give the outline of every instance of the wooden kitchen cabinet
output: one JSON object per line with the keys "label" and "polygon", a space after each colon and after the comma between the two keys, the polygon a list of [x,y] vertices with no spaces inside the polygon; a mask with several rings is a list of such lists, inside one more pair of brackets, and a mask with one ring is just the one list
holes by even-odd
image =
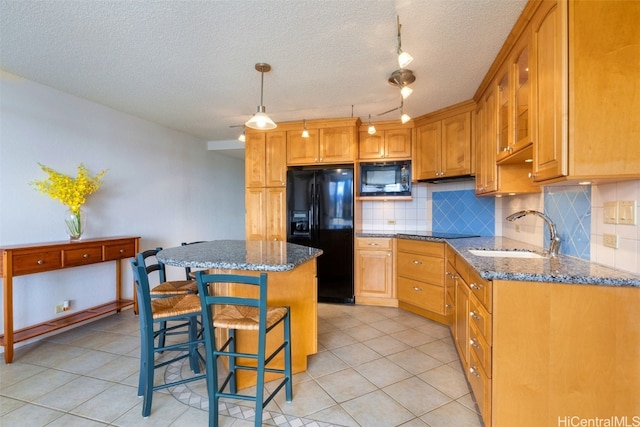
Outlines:
{"label": "wooden kitchen cabinet", "polygon": [[496,117],[497,105],[495,91],[493,86],[488,89],[486,94],[479,100],[476,112],[476,172],[475,189],[476,195],[492,194],[496,192],[498,188],[496,157],[497,135],[497,127]]}
{"label": "wooden kitchen cabinet", "polygon": [[640,2],[574,1],[543,1],[532,20],[531,29],[532,38],[533,128],[533,174],[535,182],[545,184],[568,180],[577,181],[606,182],[640,178],[640,145],[637,138],[640,131],[640,97],[636,95],[640,89],[640,69],[638,65],[638,41],[640,37]]}
{"label": "wooden kitchen cabinet", "polygon": [[444,273],[445,269],[445,244],[440,242],[434,242],[404,239],[397,239],[396,282],[399,307],[439,322],[446,323],[446,297]]}
{"label": "wooden kitchen cabinet", "polygon": [[267,187],[265,188],[246,188],[245,191],[245,236],[247,240],[271,240],[286,241],[286,189],[282,187]]}
{"label": "wooden kitchen cabinet", "polygon": [[461,176],[471,174],[472,148],[471,111],[475,109],[475,102],[468,101],[418,118],[415,122],[414,167],[414,180],[422,180]]}
{"label": "wooden kitchen cabinet", "polygon": [[260,187],[284,187],[286,184],[286,142],[287,134],[283,131],[273,131],[261,132],[247,131],[245,134],[245,187],[257,188]]}
{"label": "wooden kitchen cabinet", "polygon": [[412,151],[412,126],[408,125],[402,128],[397,128],[397,122],[379,122],[374,124],[376,128],[376,133],[371,136],[368,132],[368,123],[360,125],[358,152],[358,160],[386,160],[411,159]]}
{"label": "wooden kitchen cabinet", "polygon": [[398,306],[394,281],[394,257],[393,244],[394,238],[380,238],[358,237],[356,241],[355,262],[355,298],[357,304],[362,304],[382,306]]}
{"label": "wooden kitchen cabinet", "polygon": [[360,124],[359,119],[337,119],[331,120],[306,121],[306,125],[310,138],[302,138],[298,130],[287,131],[287,146],[286,150],[287,156],[286,165],[344,164],[354,162],[357,144],[357,131]]}

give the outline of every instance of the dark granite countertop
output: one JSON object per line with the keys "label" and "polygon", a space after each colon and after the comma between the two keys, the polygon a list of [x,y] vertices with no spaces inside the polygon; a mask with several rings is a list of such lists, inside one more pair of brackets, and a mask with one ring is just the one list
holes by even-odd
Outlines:
{"label": "dark granite countertop", "polygon": [[502,237],[479,237],[446,239],[429,237],[428,232],[404,233],[358,233],[357,237],[392,237],[416,240],[435,241],[445,241],[459,254],[484,278],[488,280],[505,280],[547,282],[558,283],[640,287],[640,276],[571,256],[561,255],[556,258],[545,257],[541,259],[475,256],[468,249],[524,249],[542,253],[542,248],[514,240]]}
{"label": "dark granite countertop", "polygon": [[322,250],[310,247],[279,241],[216,240],[211,241],[164,249],[157,254],[157,259],[166,264],[179,267],[210,268],[236,270],[261,271],[289,271],[322,254]]}

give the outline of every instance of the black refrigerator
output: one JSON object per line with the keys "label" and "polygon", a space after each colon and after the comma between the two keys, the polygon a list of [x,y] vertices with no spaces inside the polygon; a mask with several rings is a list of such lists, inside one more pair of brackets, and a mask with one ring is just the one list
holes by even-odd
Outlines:
{"label": "black refrigerator", "polygon": [[286,204],[288,213],[287,228],[287,242],[323,249],[323,254],[317,260],[318,300],[324,302],[345,303],[350,304],[354,303],[354,253],[353,248],[354,240],[353,227],[354,189],[353,166],[316,169],[303,168],[287,170],[287,199]]}

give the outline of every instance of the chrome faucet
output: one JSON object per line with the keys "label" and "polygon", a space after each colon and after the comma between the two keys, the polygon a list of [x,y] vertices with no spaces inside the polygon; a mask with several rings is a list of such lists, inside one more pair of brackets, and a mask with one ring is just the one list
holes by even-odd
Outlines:
{"label": "chrome faucet", "polygon": [[560,244],[560,239],[557,232],[556,225],[552,222],[550,218],[543,213],[535,210],[523,210],[514,213],[506,217],[507,220],[512,222],[527,215],[535,215],[541,217],[546,223],[549,229],[550,235],[550,239],[549,256],[557,258]]}

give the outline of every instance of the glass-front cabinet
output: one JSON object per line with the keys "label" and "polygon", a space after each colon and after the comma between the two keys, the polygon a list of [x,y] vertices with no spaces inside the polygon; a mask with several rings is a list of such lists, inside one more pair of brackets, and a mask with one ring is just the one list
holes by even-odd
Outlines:
{"label": "glass-front cabinet", "polygon": [[521,39],[506,62],[507,66],[498,80],[498,135],[497,160],[499,164],[520,162],[532,159],[532,138],[530,132],[531,119],[530,96],[531,87],[529,76],[529,38],[525,36]]}

